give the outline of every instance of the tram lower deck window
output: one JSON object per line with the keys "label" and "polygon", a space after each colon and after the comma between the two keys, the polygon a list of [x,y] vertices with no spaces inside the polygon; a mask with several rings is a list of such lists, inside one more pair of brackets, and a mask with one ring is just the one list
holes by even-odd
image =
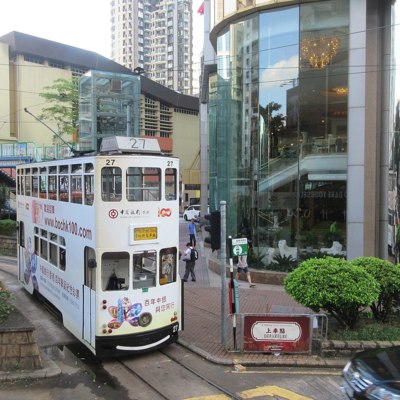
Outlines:
{"label": "tram lower deck window", "polygon": [[177,267],[177,247],[166,248],[161,250],[160,255],[160,264],[159,279],[160,285],[171,283],[176,281]]}
{"label": "tram lower deck window", "polygon": [[121,290],[129,288],[129,253],[125,252],[107,252],[102,255],[101,269],[102,285],[102,290],[106,291],[115,290]]}
{"label": "tram lower deck window", "polygon": [[148,287],[154,287],[156,284],[156,273],[157,251],[146,251],[142,252],[133,254],[133,273],[132,288],[136,289]]}

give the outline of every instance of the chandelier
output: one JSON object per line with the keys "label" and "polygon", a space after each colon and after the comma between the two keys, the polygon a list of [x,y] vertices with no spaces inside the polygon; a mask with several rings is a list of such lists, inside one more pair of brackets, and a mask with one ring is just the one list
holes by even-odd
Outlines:
{"label": "chandelier", "polygon": [[333,36],[331,37],[319,36],[321,37],[311,37],[302,39],[300,44],[301,54],[303,58],[307,60],[311,67],[321,69],[325,68],[331,61],[336,54],[340,44],[339,38]]}

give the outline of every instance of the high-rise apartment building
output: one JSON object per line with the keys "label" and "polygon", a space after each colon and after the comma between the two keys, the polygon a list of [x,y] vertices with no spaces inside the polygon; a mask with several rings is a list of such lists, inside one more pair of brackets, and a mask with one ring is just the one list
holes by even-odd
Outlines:
{"label": "high-rise apartment building", "polygon": [[133,71],[137,68],[143,68],[147,77],[156,82],[173,90],[186,94],[192,94],[192,68],[193,46],[192,23],[193,19],[192,0],[111,0],[111,15],[112,59]]}

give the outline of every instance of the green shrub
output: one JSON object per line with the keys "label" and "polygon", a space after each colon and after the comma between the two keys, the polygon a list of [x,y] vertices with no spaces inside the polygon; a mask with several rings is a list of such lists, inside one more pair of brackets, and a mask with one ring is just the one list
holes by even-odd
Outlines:
{"label": "green shrub", "polygon": [[0,323],[4,322],[8,317],[8,315],[12,312],[14,308],[13,304],[10,303],[11,297],[11,295],[9,291],[1,285],[1,281],[0,283]]}
{"label": "green shrub", "polygon": [[16,232],[16,221],[15,221],[11,219],[3,219],[5,220],[0,220],[0,235],[10,236],[14,236]]}
{"label": "green shrub", "polygon": [[293,271],[297,266],[298,263],[296,259],[294,259],[290,254],[289,256],[277,254],[273,257],[273,261],[267,268],[272,271],[289,272]]}
{"label": "green shrub", "polygon": [[360,257],[351,261],[351,264],[364,268],[367,272],[371,274],[378,283],[380,287],[380,294],[378,300],[371,305],[371,310],[375,319],[378,321],[385,322],[390,314],[392,314],[394,310],[395,300],[400,296],[400,265],[395,265],[388,261],[373,257]]}
{"label": "green shrub", "polygon": [[344,259],[347,258],[343,255],[336,254],[334,255],[329,255],[325,252],[318,251],[316,252],[311,252],[305,251],[300,255],[300,259],[303,261],[307,260],[311,258],[325,258],[327,257]]}
{"label": "green shrub", "polygon": [[306,260],[298,267],[287,275],[284,285],[286,292],[293,297],[296,301],[305,306],[310,308],[316,312],[323,310],[330,314],[343,326],[351,329],[355,327],[362,311],[366,307],[377,301],[379,294],[379,285],[372,276],[361,267],[351,264],[344,259],[329,257],[319,259],[315,258]]}
{"label": "green shrub", "polygon": [[342,329],[338,330],[330,329],[329,332],[329,338],[333,340],[362,340],[369,341],[373,340],[378,341],[396,341],[400,340],[400,321],[393,322],[390,324],[377,322],[373,319],[369,319],[359,324],[358,329],[354,330]]}
{"label": "green shrub", "polygon": [[[253,268],[261,268],[263,264],[262,260],[265,256],[266,255],[262,255],[255,251],[251,248],[248,248],[248,255],[247,259],[248,265],[252,267]],[[235,264],[237,264],[237,257],[234,257],[233,259]]]}

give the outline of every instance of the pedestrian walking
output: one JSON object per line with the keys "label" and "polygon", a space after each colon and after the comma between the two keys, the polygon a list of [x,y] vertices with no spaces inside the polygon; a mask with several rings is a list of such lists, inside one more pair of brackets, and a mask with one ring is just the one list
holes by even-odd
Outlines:
{"label": "pedestrian walking", "polygon": [[197,252],[191,244],[189,241],[186,245],[186,249],[183,254],[182,259],[186,263],[185,268],[185,274],[184,272],[183,282],[187,282],[189,275],[191,275],[191,279],[194,283],[196,280],[196,278],[194,270],[197,256],[196,257]]}
{"label": "pedestrian walking", "polygon": [[196,228],[197,230],[196,224],[194,219],[191,219],[190,223],[188,225],[189,241],[191,246],[196,247]]}
{"label": "pedestrian walking", "polygon": [[239,275],[241,272],[245,272],[246,274],[247,279],[250,288],[254,288],[256,286],[251,280],[250,272],[249,268],[247,264],[247,255],[243,255],[238,257],[238,261],[236,275],[236,280],[239,280]]}

